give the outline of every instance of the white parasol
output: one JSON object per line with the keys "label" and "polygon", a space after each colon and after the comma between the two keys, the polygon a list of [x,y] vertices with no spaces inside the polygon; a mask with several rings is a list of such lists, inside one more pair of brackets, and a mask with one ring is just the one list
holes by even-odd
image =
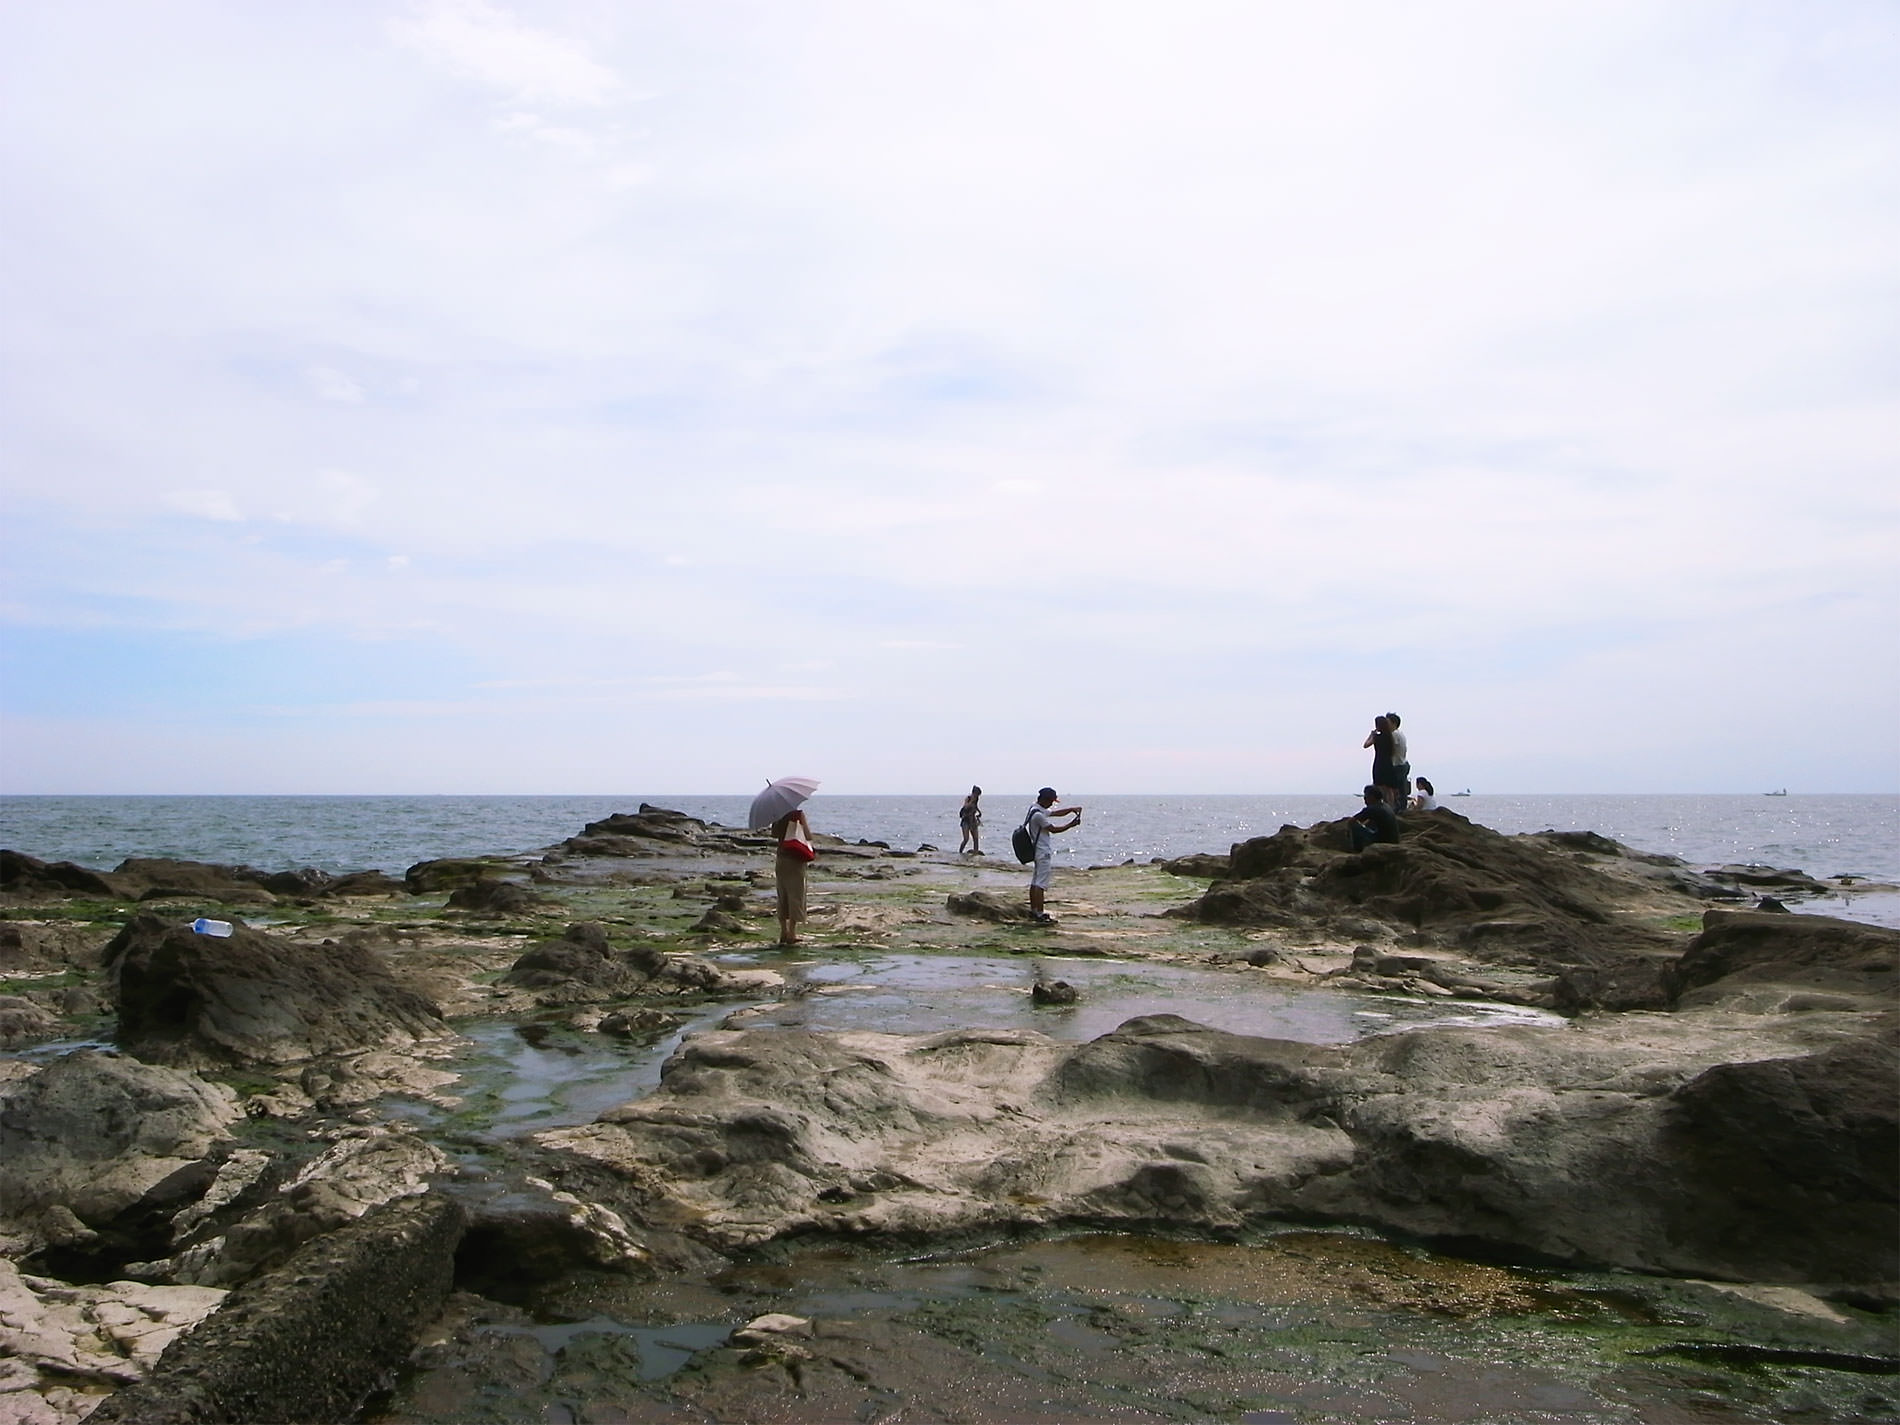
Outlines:
{"label": "white parasol", "polygon": [[800,806],[815,792],[820,782],[816,779],[801,777],[787,777],[770,782],[751,804],[749,826],[755,829],[767,828],[779,819]]}

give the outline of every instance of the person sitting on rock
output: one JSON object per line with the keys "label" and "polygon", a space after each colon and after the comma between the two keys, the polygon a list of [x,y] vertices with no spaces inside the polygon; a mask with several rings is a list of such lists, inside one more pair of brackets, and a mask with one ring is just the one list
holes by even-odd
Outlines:
{"label": "person sitting on rock", "polygon": [[1411,799],[1410,808],[1416,811],[1430,811],[1437,810],[1439,806],[1434,787],[1428,778],[1421,775],[1415,779],[1417,794]]}
{"label": "person sitting on rock", "polygon": [[1352,851],[1359,852],[1369,845],[1380,843],[1396,843],[1400,837],[1397,816],[1387,801],[1383,788],[1374,784],[1368,784],[1363,788],[1364,807],[1351,818],[1348,826]]}

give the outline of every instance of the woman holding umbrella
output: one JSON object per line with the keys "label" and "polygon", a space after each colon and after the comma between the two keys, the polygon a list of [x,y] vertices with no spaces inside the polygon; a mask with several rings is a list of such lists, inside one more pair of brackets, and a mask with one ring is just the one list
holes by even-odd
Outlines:
{"label": "woman holding umbrella", "polygon": [[752,804],[750,822],[754,828],[769,826],[777,845],[775,859],[775,883],[780,946],[798,944],[797,925],[806,918],[806,870],[814,855],[809,824],[801,808],[819,783],[809,778],[784,778],[769,784]]}
{"label": "woman holding umbrella", "polygon": [[812,856],[809,825],[803,811],[796,808],[775,821],[771,829],[778,843],[775,861],[775,881],[780,945],[786,946],[798,944],[797,926],[806,916],[806,872]]}

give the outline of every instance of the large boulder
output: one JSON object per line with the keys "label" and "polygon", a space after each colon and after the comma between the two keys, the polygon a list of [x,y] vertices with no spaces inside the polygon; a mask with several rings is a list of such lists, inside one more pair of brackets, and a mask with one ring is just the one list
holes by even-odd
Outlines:
{"label": "large boulder", "polygon": [[183,924],[143,914],[133,919],[105,949],[104,959],[118,1016],[117,1041],[123,1049],[149,1062],[197,1068],[297,1062],[327,1053],[436,1038],[450,1032],[434,1004],[396,982],[383,960],[367,947],[343,941],[317,947],[273,937],[239,923],[228,938],[199,935]]}
{"label": "large boulder", "polygon": [[[1860,1040],[1854,1050],[1806,1054],[1724,1024],[1657,1041],[1645,1026],[1605,1021],[1598,1032],[1434,1030],[1367,1040],[1350,1051],[1354,1088],[1328,1111],[1355,1142],[1351,1168],[1291,1195],[1299,1210],[1365,1219],[1410,1234],[1527,1257],[1685,1275],[1792,1282],[1870,1284],[1889,1292],[1900,1277],[1900,1143],[1891,1091],[1896,1064],[1891,1047]],[[1848,1139],[1814,1160],[1807,1153],[1831,1127],[1848,1127]],[[1884,1106],[1867,1089],[1876,1063],[1885,1063],[1888,1091]],[[1750,1100],[1748,1088],[1765,1082],[1798,1087]]]}
{"label": "large boulder", "polygon": [[709,830],[705,822],[677,811],[642,803],[635,814],[617,813],[584,825],[581,837],[640,837],[681,844],[692,844]]}
{"label": "large boulder", "polygon": [[341,1421],[354,1419],[366,1400],[405,1359],[423,1328],[438,1316],[453,1284],[455,1252],[467,1220],[463,1209],[444,1195],[430,1194],[389,1204],[338,1231],[306,1244],[285,1265],[234,1290],[217,1310],[165,1354],[144,1380],[106,1399],[89,1418],[103,1425],[202,1425],[215,1421]]}
{"label": "large boulder", "polygon": [[491,879],[478,879],[451,891],[447,901],[447,907],[491,915],[518,914],[528,912],[546,903],[546,898],[519,881]]}
{"label": "large boulder", "polygon": [[1165,873],[1186,877],[1221,879],[1230,876],[1232,868],[1231,856],[1211,853],[1195,853],[1158,862]]}
{"label": "large boulder", "polygon": [[1900,930],[1819,916],[1709,909],[1703,916],[1703,931],[1692,940],[1667,975],[1669,990],[1679,1002],[1702,1003],[1765,986],[1835,994],[1889,1006],[1900,983]]}
{"label": "large boulder", "polygon": [[545,859],[549,864],[576,858],[670,858],[697,857],[712,852],[755,852],[769,850],[773,843],[768,835],[725,828],[667,808],[641,802],[636,813],[617,813],[586,824],[581,833],[560,843]]}
{"label": "large boulder", "polygon": [[54,1037],[59,1027],[59,1021],[41,1005],[23,997],[12,995],[0,995],[0,1049],[11,1049]]}
{"label": "large boulder", "polygon": [[[1664,1141],[1687,1189],[1672,1201],[1670,1235],[1724,1276],[1768,1276],[1789,1279],[1854,1280],[1870,1268],[1891,1278],[1900,1205],[1895,1163],[1900,1160],[1900,1091],[1900,1049],[1890,1040],[1846,1042],[1811,1055],[1713,1066],[1674,1092]],[[1774,1224],[1765,1241],[1755,1240],[1765,1224]]]}
{"label": "large boulder", "polygon": [[139,900],[180,899],[200,899],[221,904],[275,904],[275,896],[259,884],[264,874],[251,868],[163,858],[126,858],[113,872],[113,880]]}
{"label": "large boulder", "polygon": [[1005,896],[993,891],[976,890],[967,892],[952,892],[947,898],[946,907],[951,914],[977,918],[1001,924],[1026,924],[1032,922],[1033,917],[1025,904],[1013,896]]}
{"label": "large boulder", "polygon": [[217,905],[271,905],[281,896],[304,900],[324,896],[392,894],[406,889],[380,871],[363,871],[337,876],[313,868],[269,873],[249,866],[215,864],[169,858],[126,858],[112,872],[101,872],[67,862],[48,863],[19,852],[0,849],[0,895],[22,902],[74,897],[126,901],[193,899]]}
{"label": "large boulder", "polygon": [[1167,913],[1208,923],[1316,930],[1357,938],[1357,928],[1372,920],[1419,943],[1456,948],[1476,959],[1558,971],[1566,968],[1619,966],[1633,957],[1673,957],[1680,942],[1644,924],[1665,901],[1670,909],[1688,909],[1694,902],[1659,885],[1646,863],[1630,874],[1613,873],[1616,865],[1538,836],[1506,836],[1444,810],[1403,817],[1401,841],[1350,852],[1343,820],[1239,842],[1229,856],[1229,873],[1194,901]]}
{"label": "large boulder", "polygon": [[377,1127],[343,1135],[315,1158],[287,1174],[282,1165],[253,1154],[233,1154],[202,1201],[173,1220],[173,1255],[156,1267],[172,1280],[209,1286],[237,1283],[277,1264],[306,1241],[334,1230],[389,1202],[426,1193],[438,1179],[454,1174],[453,1163],[441,1150],[408,1130]]}
{"label": "large boulder", "polygon": [[[243,1116],[233,1091],[190,1074],[95,1050],[81,1050],[60,1058],[36,1073],[0,1087],[0,1216],[40,1228],[49,1210],[69,1214],[87,1229],[106,1228],[137,1205],[174,1207],[198,1197],[215,1174],[215,1162],[227,1144],[229,1125]],[[76,1228],[62,1216],[69,1236]]]}
{"label": "large boulder", "polygon": [[506,984],[545,992],[542,997],[577,1003],[616,998],[639,992],[665,966],[665,953],[647,944],[622,953],[613,948],[603,927],[596,922],[576,922],[558,939],[532,948],[517,959],[503,980]]}
{"label": "large boulder", "polygon": [[10,921],[0,922],[0,973],[19,971],[32,972],[96,967],[103,946],[110,937],[110,932],[97,929],[88,923],[59,920],[32,922]]}
{"label": "large boulder", "polygon": [[445,858],[416,863],[407,869],[404,879],[405,888],[413,895],[430,895],[454,890],[493,878],[510,868],[507,863],[497,860],[470,858]]}
{"label": "large boulder", "polygon": [[0,850],[0,894],[23,901],[76,897],[111,900],[132,898],[109,875],[68,862],[47,862],[14,850]]}

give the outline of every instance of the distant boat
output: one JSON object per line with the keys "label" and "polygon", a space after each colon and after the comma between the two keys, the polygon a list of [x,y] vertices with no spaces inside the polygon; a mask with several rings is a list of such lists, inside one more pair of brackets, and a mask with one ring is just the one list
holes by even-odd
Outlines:
{"label": "distant boat", "polygon": [[1784,796],[1788,795],[1787,788],[1766,792],[1762,795],[1769,796]]}
{"label": "distant boat", "polygon": [[1450,793],[1449,795],[1457,797],[1467,797],[1473,794],[1469,788],[1468,788],[1461,791]]}

